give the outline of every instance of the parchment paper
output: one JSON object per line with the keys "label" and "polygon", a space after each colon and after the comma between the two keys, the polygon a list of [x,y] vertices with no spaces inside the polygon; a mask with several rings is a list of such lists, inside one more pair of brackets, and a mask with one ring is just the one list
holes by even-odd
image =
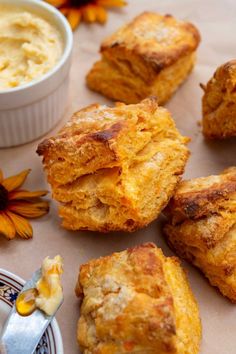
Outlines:
{"label": "parchment paper", "polygon": [[[236,57],[236,2],[232,0],[219,1],[213,0],[151,0],[128,0],[129,6],[119,11],[110,12],[109,20],[106,26],[94,25],[81,25],[74,35],[74,52],[71,76],[71,87],[70,102],[64,119],[54,131],[58,130],[74,111],[93,102],[111,103],[101,96],[88,90],[85,85],[85,75],[93,63],[98,57],[98,50],[100,42],[104,37],[142,11],[147,10],[173,14],[178,18],[189,20],[196,24],[202,34],[202,41],[198,53],[198,62],[193,72],[167,105],[172,113],[178,127],[182,133],[193,138],[190,147],[192,153],[186,169],[185,177],[189,178],[217,173],[227,167],[236,163],[236,139],[219,142],[205,142],[196,121],[201,119],[201,99],[202,93],[199,87],[200,82],[205,83],[213,73],[216,67],[228,60]],[[34,238],[29,241],[15,240],[8,242],[1,236],[0,241],[0,266],[26,279],[39,267],[43,258],[48,255],[53,256],[59,253],[64,257],[65,262],[64,287],[65,301],[57,316],[63,337],[65,353],[70,354],[80,353],[76,341],[76,327],[79,314],[78,302],[74,292],[74,288],[80,264],[93,257],[97,257],[148,241],[154,241],[161,247],[166,255],[172,254],[162,238],[160,230],[161,217],[146,228],[133,234],[124,234],[120,233],[104,235],[86,232],[68,232],[60,228],[60,221],[57,215],[55,202],[51,202],[51,212],[45,217],[32,222],[34,230]],[[209,285],[207,281],[195,268],[183,263],[184,267],[188,269],[191,285],[200,307],[203,329],[203,336],[201,353],[208,354],[236,354],[236,308],[215,289]],[[38,189],[47,188],[40,158],[36,155],[35,150],[40,140],[20,147],[0,150],[0,166],[8,176],[26,168],[31,168],[32,172],[27,182],[26,186],[31,189]]]}

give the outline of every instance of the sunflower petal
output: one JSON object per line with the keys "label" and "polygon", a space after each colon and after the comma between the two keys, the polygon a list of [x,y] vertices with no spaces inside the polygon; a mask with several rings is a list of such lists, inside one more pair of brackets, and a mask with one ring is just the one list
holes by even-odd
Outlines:
{"label": "sunflower petal", "polygon": [[126,5],[127,4],[126,1],[122,0],[97,0],[97,4],[104,7],[122,7]]}
{"label": "sunflower petal", "polygon": [[35,218],[40,217],[46,214],[49,210],[49,206],[48,202],[44,201],[43,201],[36,203],[18,202],[14,202],[9,204],[8,209],[9,210],[20,215],[24,217],[31,218]]}
{"label": "sunflower petal", "polygon": [[15,227],[10,218],[4,213],[0,213],[0,234],[6,235],[5,236],[9,239],[13,239],[15,237],[16,231]]}
{"label": "sunflower petal", "polygon": [[31,170],[29,169],[22,171],[20,174],[13,176],[7,178],[2,181],[4,182],[0,183],[6,188],[8,192],[10,192],[20,187],[25,181],[28,175]]}
{"label": "sunflower petal", "polygon": [[107,21],[107,14],[106,10],[102,7],[101,6],[97,6],[96,15],[97,21],[103,24],[104,23]]}
{"label": "sunflower petal", "polygon": [[16,231],[17,234],[22,238],[29,239],[27,238],[32,238],[33,234],[33,232],[32,228],[30,224],[27,220],[20,216],[9,211],[6,211],[7,216],[10,218],[15,227]]}
{"label": "sunflower petal", "polygon": [[62,7],[61,6],[60,11],[64,16],[67,16],[70,10],[70,8],[68,7]]}
{"label": "sunflower petal", "polygon": [[53,6],[58,7],[60,7],[64,5],[69,1],[65,0],[46,0],[47,2]]}
{"label": "sunflower petal", "polygon": [[8,200],[19,200],[19,199],[23,200],[27,199],[36,198],[44,196],[48,194],[48,191],[44,190],[36,191],[32,192],[25,190],[16,190],[18,191],[13,191],[8,194]]}
{"label": "sunflower petal", "polygon": [[0,183],[2,183],[3,179],[3,173],[1,169],[0,170]]}
{"label": "sunflower petal", "polygon": [[96,6],[90,5],[85,6],[82,10],[82,16],[84,21],[90,23],[92,23],[96,21]]}
{"label": "sunflower petal", "polygon": [[81,13],[79,9],[75,9],[71,8],[73,9],[69,9],[67,14],[66,15],[67,19],[69,22],[72,29],[73,30],[77,29],[76,28],[79,24],[81,20]]}

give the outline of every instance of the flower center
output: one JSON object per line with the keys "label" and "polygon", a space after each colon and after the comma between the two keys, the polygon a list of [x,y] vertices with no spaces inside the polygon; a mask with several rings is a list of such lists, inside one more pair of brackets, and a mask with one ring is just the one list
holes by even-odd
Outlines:
{"label": "flower center", "polygon": [[92,4],[94,1],[95,0],[72,0],[70,1],[71,5],[71,6],[78,7],[86,5],[90,3]]}
{"label": "flower center", "polygon": [[0,183],[0,211],[3,210],[5,210],[7,206],[8,202],[8,192]]}

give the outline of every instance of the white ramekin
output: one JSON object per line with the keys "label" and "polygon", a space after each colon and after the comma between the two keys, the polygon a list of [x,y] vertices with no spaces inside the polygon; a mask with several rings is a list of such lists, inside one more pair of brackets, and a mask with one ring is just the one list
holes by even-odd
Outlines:
{"label": "white ramekin", "polygon": [[64,43],[64,50],[62,56],[56,65],[47,73],[39,79],[18,87],[3,91],[0,91],[0,147],[7,147],[19,145],[33,140],[43,135],[53,128],[62,117],[66,107],[68,95],[69,73],[73,43],[73,37],[71,29],[66,19],[57,9],[43,1],[35,0],[0,0],[0,4],[9,4],[21,6],[42,15],[55,25],[60,31],[62,35]]}

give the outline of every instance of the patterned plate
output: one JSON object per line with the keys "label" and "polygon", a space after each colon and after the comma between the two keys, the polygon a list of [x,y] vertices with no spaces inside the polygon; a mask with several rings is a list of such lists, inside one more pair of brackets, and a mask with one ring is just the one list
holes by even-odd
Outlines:
{"label": "patterned plate", "polygon": [[[0,332],[7,317],[11,308],[16,300],[18,292],[20,291],[24,283],[24,280],[13,274],[5,270],[0,268]],[[59,327],[55,319],[54,319],[48,327],[46,331],[40,341],[34,354],[63,354],[63,346],[62,339]]]}

